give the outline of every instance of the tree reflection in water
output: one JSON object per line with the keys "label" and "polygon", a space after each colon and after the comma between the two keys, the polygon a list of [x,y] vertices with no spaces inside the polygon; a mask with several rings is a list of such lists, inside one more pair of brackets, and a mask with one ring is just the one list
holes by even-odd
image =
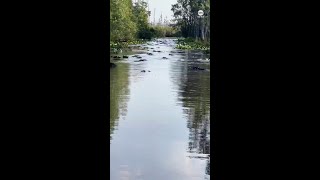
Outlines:
{"label": "tree reflection in water", "polygon": [[127,112],[127,103],[129,99],[129,64],[123,63],[118,63],[116,68],[110,69],[110,140],[112,139],[112,135],[117,127],[118,126],[118,122],[120,117],[125,117]]}
{"label": "tree reflection in water", "polygon": [[190,61],[190,60],[193,55],[187,54],[188,61],[182,62],[180,61],[175,64],[173,68],[180,67],[179,73],[176,73],[177,77],[174,78],[177,83],[179,87],[179,99],[184,109],[184,113],[187,118],[187,126],[189,129],[189,141],[188,152],[192,154],[197,154],[193,158],[207,159],[207,163],[205,171],[207,175],[210,175],[210,71],[196,71],[189,68],[195,66],[203,68],[210,69],[210,63],[205,63],[195,62],[194,60]]}

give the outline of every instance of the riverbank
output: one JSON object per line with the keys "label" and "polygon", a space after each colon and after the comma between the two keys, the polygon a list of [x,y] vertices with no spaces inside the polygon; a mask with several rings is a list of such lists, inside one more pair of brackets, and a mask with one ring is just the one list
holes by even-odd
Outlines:
{"label": "riverbank", "polygon": [[181,38],[177,40],[177,44],[176,48],[178,49],[195,50],[202,50],[206,53],[210,53],[210,42],[197,40],[193,38]]}
{"label": "riverbank", "polygon": [[127,48],[131,45],[142,44],[147,42],[147,40],[141,39],[136,39],[138,40],[128,41],[110,41],[110,48],[113,49],[120,49]]}

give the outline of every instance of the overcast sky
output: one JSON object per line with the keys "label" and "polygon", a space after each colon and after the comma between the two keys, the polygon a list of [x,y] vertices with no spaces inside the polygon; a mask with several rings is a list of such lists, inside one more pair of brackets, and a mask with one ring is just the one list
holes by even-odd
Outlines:
{"label": "overcast sky", "polygon": [[173,14],[171,10],[171,5],[177,3],[177,0],[146,0],[144,1],[149,2],[149,10],[151,11],[151,15],[150,20],[152,23],[154,20],[154,8],[155,10],[155,17],[156,23],[158,22],[162,11],[163,21],[166,16],[168,20],[173,19]]}

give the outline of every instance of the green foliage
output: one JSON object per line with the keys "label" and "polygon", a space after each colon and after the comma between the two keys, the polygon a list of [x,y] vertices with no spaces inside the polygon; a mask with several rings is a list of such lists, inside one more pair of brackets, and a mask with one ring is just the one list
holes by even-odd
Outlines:
{"label": "green foliage", "polygon": [[210,43],[205,41],[196,40],[193,38],[185,38],[183,39],[179,39],[177,40],[177,44],[176,48],[178,49],[201,50],[205,51],[207,53],[211,52],[210,51]]}
{"label": "green foliage", "polygon": [[154,26],[150,26],[148,22],[148,17],[149,15],[147,10],[148,4],[143,1],[138,1],[132,4],[132,0],[111,0],[110,3],[110,46],[114,49],[118,49],[127,48],[130,43],[136,44],[135,39],[143,39],[150,40],[157,37],[174,37],[179,36],[179,28],[175,27],[167,26],[159,26],[161,25]]}
{"label": "green foliage", "polygon": [[178,33],[178,30],[173,27],[167,26],[163,26],[157,25],[159,26],[153,26],[152,28],[154,31],[154,37],[177,37]]}
{"label": "green foliage", "polygon": [[132,42],[137,39],[152,39],[154,36],[154,31],[149,27],[148,20],[149,15],[147,9],[148,6],[146,2],[142,1],[138,1],[133,4],[131,0],[110,0],[110,40],[111,40],[110,44],[112,48],[121,48],[129,45],[121,41]]}
{"label": "green foliage", "polygon": [[142,39],[137,39],[139,40],[134,40],[122,42],[115,42],[111,41],[110,44],[110,52],[115,52],[113,53],[121,52],[123,50],[128,50],[132,49],[130,47],[130,45],[142,44],[147,42],[146,41]]}
{"label": "green foliage", "polygon": [[[208,0],[197,1],[185,0],[177,0],[177,3],[172,5],[172,9],[175,19],[174,18],[175,25],[180,29],[182,37],[190,37],[198,39],[200,39],[203,41],[209,41],[210,39],[210,1]],[[199,18],[197,13],[200,9],[204,11],[204,15],[203,18]]]}
{"label": "green foliage", "polygon": [[151,30],[151,28],[144,28],[146,29],[141,29],[138,34],[138,38],[142,39],[146,39],[151,40],[153,37],[154,39],[154,31]]}
{"label": "green foliage", "polygon": [[115,42],[111,41],[110,43],[110,47],[113,48],[127,48],[130,46],[128,45],[142,44],[146,42],[145,40],[139,39],[140,40],[135,40],[123,42]]}
{"label": "green foliage", "polygon": [[110,37],[111,41],[130,40],[131,40],[135,39],[137,28],[135,23],[133,20],[133,14],[132,1],[130,0],[111,0],[110,3]]}
{"label": "green foliage", "polygon": [[138,28],[137,35],[138,38],[145,39],[150,39],[148,38],[152,35],[147,34],[150,33],[149,30],[147,6],[148,6],[146,2],[140,1],[139,1],[135,3],[133,7],[133,18],[135,23]]}

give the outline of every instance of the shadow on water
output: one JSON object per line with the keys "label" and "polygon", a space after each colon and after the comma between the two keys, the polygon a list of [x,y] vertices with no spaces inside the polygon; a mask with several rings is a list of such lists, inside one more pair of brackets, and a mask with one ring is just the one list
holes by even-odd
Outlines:
{"label": "shadow on water", "polygon": [[112,139],[112,135],[117,127],[120,116],[125,116],[127,112],[127,103],[129,99],[129,64],[123,63],[117,63],[117,67],[112,69],[110,69],[110,140]]}

